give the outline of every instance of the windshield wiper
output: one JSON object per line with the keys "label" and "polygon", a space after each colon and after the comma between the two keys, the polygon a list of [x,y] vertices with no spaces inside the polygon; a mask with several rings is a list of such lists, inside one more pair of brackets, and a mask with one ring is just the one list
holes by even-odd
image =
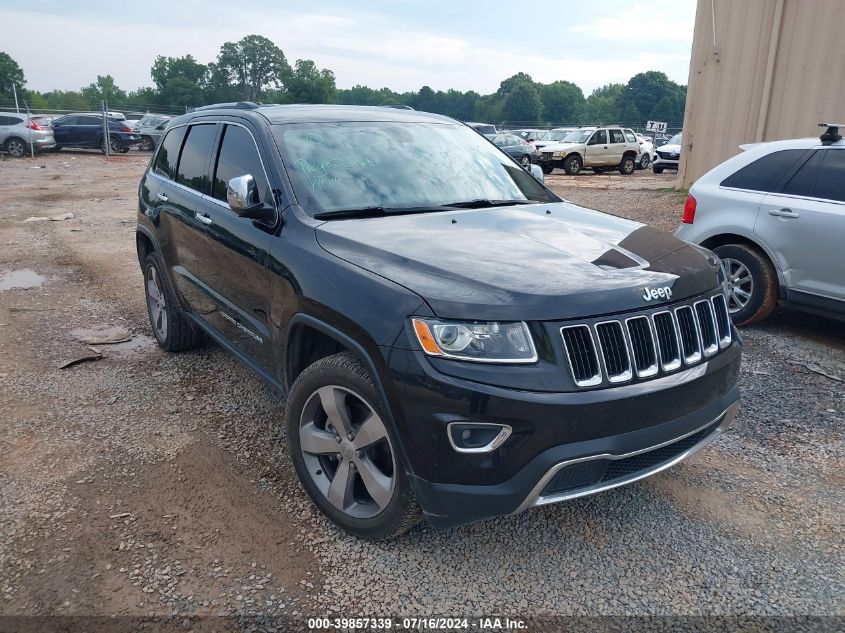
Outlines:
{"label": "windshield wiper", "polygon": [[461,201],[439,205],[439,207],[448,208],[455,208],[472,209],[502,206],[508,206],[526,204],[537,204],[536,200],[516,199],[511,200],[505,199],[473,199],[475,200]]}
{"label": "windshield wiper", "polygon": [[361,218],[416,213],[439,211],[444,210],[439,204],[432,206],[400,207],[369,206],[360,208],[341,209],[322,212],[315,215],[315,219],[320,219]]}

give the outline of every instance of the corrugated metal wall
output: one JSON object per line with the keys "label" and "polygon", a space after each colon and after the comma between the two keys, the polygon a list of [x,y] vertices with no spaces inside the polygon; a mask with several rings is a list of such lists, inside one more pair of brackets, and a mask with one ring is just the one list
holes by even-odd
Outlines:
{"label": "corrugated metal wall", "polygon": [[834,120],[845,124],[845,0],[698,0],[689,76],[684,126],[684,150],[679,171],[678,186],[686,188],[711,168],[739,152],[740,143],[819,135],[818,122]]}

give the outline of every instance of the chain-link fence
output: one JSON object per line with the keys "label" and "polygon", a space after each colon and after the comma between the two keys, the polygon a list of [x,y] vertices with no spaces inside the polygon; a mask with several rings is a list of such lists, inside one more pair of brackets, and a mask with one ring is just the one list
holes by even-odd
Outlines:
{"label": "chain-link fence", "polygon": [[92,110],[87,103],[62,103],[60,99],[56,107],[32,108],[23,98],[15,102],[0,101],[0,151],[16,158],[35,155],[46,151],[96,151],[107,157],[127,153],[131,151],[152,152],[160,140],[168,120],[173,116],[184,113],[188,109],[163,106],[150,106],[130,103],[101,101],[98,107]]}

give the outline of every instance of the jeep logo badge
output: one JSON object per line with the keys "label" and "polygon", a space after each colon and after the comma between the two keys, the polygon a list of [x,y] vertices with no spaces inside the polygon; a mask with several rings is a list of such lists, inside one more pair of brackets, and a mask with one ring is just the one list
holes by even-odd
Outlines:
{"label": "jeep logo badge", "polygon": [[644,292],[642,296],[645,301],[649,301],[660,298],[661,299],[671,299],[672,295],[672,290],[667,286],[656,288],[643,288]]}

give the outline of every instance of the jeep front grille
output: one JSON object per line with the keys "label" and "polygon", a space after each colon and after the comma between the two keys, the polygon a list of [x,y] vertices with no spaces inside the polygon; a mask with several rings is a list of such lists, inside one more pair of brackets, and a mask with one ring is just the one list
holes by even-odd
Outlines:
{"label": "jeep front grille", "polygon": [[732,338],[731,324],[724,295],[719,294],[707,299],[683,304],[669,309],[665,308],[619,320],[613,319],[564,326],[560,329],[570,370],[577,386],[584,387],[623,383],[634,379],[645,379],[696,364],[730,345]]}

